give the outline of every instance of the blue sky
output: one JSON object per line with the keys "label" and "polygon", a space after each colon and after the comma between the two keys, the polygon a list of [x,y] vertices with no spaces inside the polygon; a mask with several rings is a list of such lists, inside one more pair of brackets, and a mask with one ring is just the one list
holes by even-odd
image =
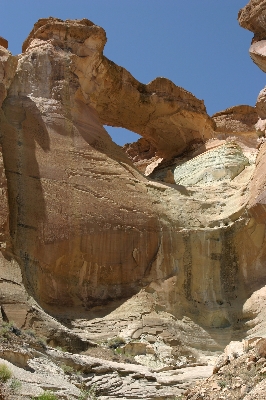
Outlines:
{"label": "blue sky", "polygon": [[[265,75],[252,62],[247,52],[253,35],[238,25],[237,16],[239,9],[245,6],[249,0],[74,0],[1,0],[0,35],[9,40],[9,49],[14,54],[20,53],[22,43],[38,19],[52,16],[64,19],[74,19],[87,18],[106,29],[108,40],[104,54],[113,61],[127,69],[142,83],[147,83],[158,76],[168,77],[177,85],[185,88],[204,101],[210,115],[233,105],[244,104],[254,105],[259,92],[265,85]],[[136,140],[137,136],[120,129],[108,129],[114,140],[120,144]]]}

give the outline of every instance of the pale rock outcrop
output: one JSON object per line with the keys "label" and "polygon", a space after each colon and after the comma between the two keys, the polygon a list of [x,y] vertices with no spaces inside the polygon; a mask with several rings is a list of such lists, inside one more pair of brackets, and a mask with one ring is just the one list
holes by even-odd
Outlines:
{"label": "pale rock outcrop", "polygon": [[[29,358],[25,367],[14,364],[6,360],[0,359],[1,364],[5,363],[12,372],[14,378],[22,384],[15,393],[16,399],[30,399],[34,396],[42,395],[46,390],[52,391],[60,399],[79,399],[87,393],[87,395],[94,396],[102,400],[106,399],[129,398],[141,399],[145,398],[150,399],[159,400],[163,398],[174,399],[185,391],[189,384],[196,383],[197,379],[208,377],[211,373],[211,368],[204,366],[193,367],[174,370],[163,371],[159,373],[153,372],[146,367],[139,365],[121,363],[103,360],[83,355],[64,353],[48,348],[45,352],[33,355]],[[69,372],[66,375],[67,367]]]}
{"label": "pale rock outcrop", "polygon": [[187,400],[194,400],[207,397],[210,400],[222,399],[235,400],[252,400],[256,399],[260,400],[265,399],[265,395],[266,381],[265,377],[266,367],[266,338],[257,337],[250,341],[246,340],[242,342],[232,342],[226,347],[225,351],[218,361],[214,369],[214,374],[206,380],[197,384],[193,389],[188,389],[183,398]]}
{"label": "pale rock outcrop", "polygon": [[259,41],[254,43],[250,46],[249,51],[250,56],[256,65],[264,72],[266,72],[266,40],[261,40]]}
{"label": "pale rock outcrop", "polygon": [[249,160],[244,155],[240,147],[234,144],[227,143],[227,144],[220,146],[213,150],[206,152],[199,156],[194,158],[181,166],[177,166],[174,171],[175,183],[186,187],[196,185],[210,185],[214,182],[220,182],[228,180],[231,181],[245,169],[245,167],[249,165]]}

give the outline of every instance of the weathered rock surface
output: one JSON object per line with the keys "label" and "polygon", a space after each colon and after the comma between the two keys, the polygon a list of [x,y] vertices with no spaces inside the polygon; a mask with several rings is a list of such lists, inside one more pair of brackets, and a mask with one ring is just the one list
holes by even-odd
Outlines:
{"label": "weathered rock surface", "polygon": [[123,146],[123,150],[124,150],[129,158],[133,163],[136,167],[139,170],[144,173],[148,165],[149,165],[153,162],[155,162],[159,158],[156,154],[156,147],[152,146],[150,142],[143,138],[140,138],[137,142],[126,144]]}
{"label": "weathered rock surface", "polygon": [[[12,377],[4,386],[0,386],[7,394],[15,396],[7,398],[24,399],[30,399],[48,390],[53,392],[60,399],[65,398],[69,399],[92,398],[96,396],[101,399],[133,398],[140,399],[174,399],[198,379],[208,377],[211,373],[211,366],[196,365],[185,368],[170,368],[159,370],[153,370],[147,367],[134,363],[131,358],[128,363],[111,361],[89,356],[84,354],[73,354],[49,347],[42,343],[38,337],[34,338],[34,332],[18,331],[4,335],[7,342],[0,344],[0,365],[5,364],[12,373]],[[11,382],[15,380],[20,383],[15,389]]]}
{"label": "weathered rock surface", "polygon": [[16,70],[17,62],[17,58],[11,55],[11,53],[2,46],[0,44],[0,105],[2,105],[2,103],[7,94],[7,91],[15,74]]}
{"label": "weathered rock surface", "polygon": [[1,46],[7,49],[8,47],[8,41],[4,38],[0,36],[0,46]]}
{"label": "weathered rock surface", "polygon": [[[0,231],[1,256],[0,285],[1,316],[4,322],[14,321],[18,329],[32,328],[38,334],[42,334],[53,347],[60,346],[77,354],[67,354],[51,349],[25,349],[25,342],[17,343],[17,351],[10,345],[2,346],[1,355],[22,381],[24,393],[38,394],[48,386],[61,397],[77,398],[82,387],[89,389],[95,383],[102,399],[133,398],[173,398],[181,393],[197,378],[206,377],[212,368],[213,359],[231,341],[241,340],[245,335],[265,334],[264,309],[266,280],[265,203],[265,144],[257,142],[257,112],[250,106],[237,106],[216,114],[212,119],[207,115],[203,102],[165,78],[158,78],[146,85],[141,84],[126,71],[103,56],[106,37],[104,30],[87,20],[66,21],[51,18],[38,21],[23,46],[23,54],[14,58],[2,46],[0,64],[2,88],[0,124],[2,156]],[[142,140],[127,149],[136,164],[147,165],[145,176],[138,171],[122,149],[114,144],[102,124],[125,127],[142,135]],[[81,372],[82,377],[72,376],[67,380],[58,362]],[[264,119],[264,102],[262,94],[257,109],[260,117]],[[110,361],[110,338],[119,350]],[[121,362],[127,358],[134,363]]]}
{"label": "weathered rock surface", "polygon": [[247,29],[255,33],[255,37],[254,38],[256,41],[261,40],[266,38],[266,0],[250,0],[248,4],[238,12],[238,19],[240,24],[243,28]]}
{"label": "weathered rock surface", "polygon": [[261,40],[258,42],[254,43],[251,45],[249,50],[250,56],[256,65],[264,72],[266,72],[266,40]]}
{"label": "weathered rock surface", "polygon": [[217,113],[212,116],[215,122],[216,126],[216,132],[220,132],[226,134],[230,134],[241,135],[243,136],[248,134],[252,135],[255,131],[255,125],[258,120],[258,110],[253,107],[246,105],[240,105],[238,106],[231,107],[223,111]]}
{"label": "weathered rock surface", "polygon": [[227,180],[231,181],[243,171],[249,164],[249,160],[244,155],[241,149],[237,145],[228,143],[194,158],[186,163],[176,167],[174,171],[175,183],[186,187],[196,185],[210,185],[215,181],[221,182]]}
{"label": "weathered rock surface", "polygon": [[261,119],[265,119],[266,117],[266,88],[265,88],[261,90],[258,96],[256,104],[256,110],[258,114],[258,115]]}
{"label": "weathered rock surface", "polygon": [[206,113],[204,103],[185,90],[176,86],[166,78],[158,78],[146,85],[140,83],[127,71],[123,68],[118,66],[103,56],[102,52],[106,41],[105,31],[88,20],[72,21],[63,21],[51,18],[38,21],[23,46],[23,51],[41,40],[43,44],[48,42],[53,46],[59,46],[62,50],[66,49],[72,53],[71,69],[78,78],[81,89],[80,93],[84,102],[95,108],[103,124],[123,127],[138,133],[149,141],[158,151],[162,155],[167,157],[180,153],[192,142],[197,139],[206,139],[212,137],[213,123]]}
{"label": "weathered rock surface", "polygon": [[214,370],[214,374],[209,378],[192,389],[188,390],[183,398],[193,400],[201,398],[205,398],[211,400],[221,399],[238,400],[243,399],[247,400],[256,399],[261,400],[265,399],[265,387],[266,381],[265,376],[266,368],[266,339],[257,337],[250,340],[246,340],[242,342],[232,342],[225,350],[224,354],[220,357]]}
{"label": "weathered rock surface", "polygon": [[247,6],[240,10],[238,16],[239,23],[242,27],[254,32],[254,35],[251,46],[249,50],[250,55],[255,64],[257,64],[262,71],[266,72],[266,8],[266,0],[250,0]]}

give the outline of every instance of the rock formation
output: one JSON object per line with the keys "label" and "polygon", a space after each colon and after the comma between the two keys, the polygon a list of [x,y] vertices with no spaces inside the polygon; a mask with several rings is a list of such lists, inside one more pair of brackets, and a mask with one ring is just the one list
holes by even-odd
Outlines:
{"label": "rock formation", "polygon": [[204,384],[202,383],[193,388],[188,390],[184,399],[195,400],[201,398],[205,398],[210,400],[214,400],[224,398],[229,400],[242,399],[246,400],[265,399],[266,379],[265,381],[266,365],[266,340],[263,338],[254,338],[240,342],[233,342],[227,347],[222,355],[218,359],[214,369],[214,373]]}
{"label": "rock formation", "polygon": [[[209,374],[216,355],[232,340],[240,340],[245,336],[265,333],[264,307],[266,278],[265,205],[265,151],[263,123],[265,119],[264,91],[260,94],[256,109],[249,106],[237,106],[208,117],[203,102],[165,78],[158,78],[146,85],[138,82],[129,72],[102,56],[106,38],[105,31],[88,20],[62,20],[51,18],[38,20],[23,46],[23,53],[15,58],[0,45],[1,112],[0,117],[1,147],[1,215],[0,302],[5,340],[0,345],[0,356],[18,378],[24,382],[18,399],[28,392],[35,396],[49,386],[61,397],[77,398],[81,395],[80,388],[90,389],[96,383],[100,398],[175,398],[195,379]],[[102,124],[124,127],[144,137],[124,150],[112,141]],[[257,1],[252,1],[240,14],[240,23],[255,27]],[[30,338],[26,329],[45,337],[50,347]],[[66,378],[62,363],[72,369],[70,383]],[[47,370],[59,377],[48,384]],[[80,371],[81,377],[72,376],[73,370]],[[23,377],[25,367],[32,371]],[[76,354],[63,353],[62,348]],[[247,22],[252,13],[252,24]]]}
{"label": "rock formation", "polygon": [[266,14],[266,0],[250,0],[247,6],[240,10],[238,17],[239,22],[242,27],[249,30],[254,33],[254,35],[250,49],[249,48],[250,55],[255,64],[257,64],[265,73],[266,71],[266,30],[265,26]]}
{"label": "rock formation", "polygon": [[154,162],[160,158],[156,155],[156,149],[150,142],[143,138],[140,138],[137,142],[125,144],[123,147],[123,149],[126,153],[129,158],[133,163],[136,167],[139,170],[144,173],[147,167],[148,166],[153,162]]}

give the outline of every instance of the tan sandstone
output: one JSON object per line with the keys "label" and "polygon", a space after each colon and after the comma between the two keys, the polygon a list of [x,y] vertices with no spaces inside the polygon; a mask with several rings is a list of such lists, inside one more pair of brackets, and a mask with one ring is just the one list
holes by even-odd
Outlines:
{"label": "tan sandstone", "polygon": [[[2,155],[0,235],[1,243],[0,288],[2,327],[11,331],[16,350],[11,340],[1,346],[1,356],[24,383],[23,390],[36,395],[49,385],[61,397],[77,398],[81,393],[77,388],[99,386],[102,399],[131,398],[175,398],[199,377],[206,377],[212,369],[213,360],[230,342],[265,332],[265,271],[266,253],[265,230],[265,144],[257,143],[256,110],[247,106],[238,106],[216,114],[212,119],[207,115],[203,102],[165,78],[158,78],[146,85],[140,83],[127,71],[102,55],[106,39],[105,31],[88,20],[64,21],[51,18],[38,20],[23,46],[23,54],[16,58],[4,49],[0,60],[3,103],[0,118]],[[102,124],[125,127],[142,135],[140,150],[146,147],[155,164],[148,178],[139,172],[121,148],[114,144]],[[29,336],[15,339],[18,327],[24,332],[31,327],[37,335],[45,336],[49,345],[66,347],[70,354],[31,342],[26,351]],[[109,340],[123,344],[119,353],[111,353],[118,361],[89,356],[93,351],[110,358]],[[71,383],[66,379],[59,362],[80,371],[82,377],[73,376]],[[132,364],[120,361],[127,353]],[[7,328],[5,323],[13,321],[17,328]]]}
{"label": "tan sandstone", "polygon": [[0,36],[0,46],[4,47],[6,50],[8,47],[8,41],[4,38]]}

